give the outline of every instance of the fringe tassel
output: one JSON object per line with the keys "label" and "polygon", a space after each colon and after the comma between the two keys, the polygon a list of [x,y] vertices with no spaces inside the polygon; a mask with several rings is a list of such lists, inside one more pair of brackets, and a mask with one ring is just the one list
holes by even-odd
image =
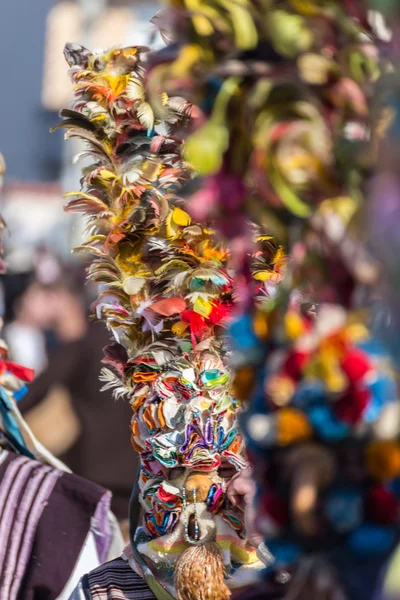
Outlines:
{"label": "fringe tassel", "polygon": [[204,544],[193,546],[187,549],[179,558],[176,564],[175,577],[175,586],[178,600],[229,600],[231,593],[225,582],[225,572],[222,553],[218,546],[213,542],[205,542]]}

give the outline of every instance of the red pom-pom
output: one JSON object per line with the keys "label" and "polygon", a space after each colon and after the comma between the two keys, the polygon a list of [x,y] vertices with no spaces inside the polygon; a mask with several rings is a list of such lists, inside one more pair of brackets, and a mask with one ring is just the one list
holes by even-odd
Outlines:
{"label": "red pom-pom", "polygon": [[358,423],[361,419],[371,397],[370,391],[366,389],[359,390],[353,387],[352,387],[337,401],[333,404],[335,413],[338,419],[345,423],[353,425]]}
{"label": "red pom-pom", "polygon": [[375,484],[370,490],[367,497],[367,512],[370,518],[376,523],[383,524],[390,524],[396,521],[399,513],[399,507],[398,500],[395,494],[381,484]]}
{"label": "red pom-pom", "polygon": [[229,317],[232,310],[232,306],[228,304],[221,302],[213,302],[212,310],[208,318],[208,319],[212,324],[216,325],[220,323]]}
{"label": "red pom-pom", "polygon": [[345,356],[341,362],[341,367],[343,371],[349,379],[350,383],[356,383],[366,375],[372,368],[367,355],[362,351],[356,348],[353,348],[347,352]]}

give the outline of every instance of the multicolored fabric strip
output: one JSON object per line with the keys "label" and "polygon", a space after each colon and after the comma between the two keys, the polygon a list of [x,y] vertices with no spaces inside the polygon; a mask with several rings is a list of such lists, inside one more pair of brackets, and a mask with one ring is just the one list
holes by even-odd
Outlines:
{"label": "multicolored fabric strip", "polygon": [[62,472],[40,464],[25,457],[18,457],[13,460],[5,462],[1,468],[5,470],[1,479],[0,498],[0,536],[1,540],[0,555],[0,597],[15,600],[19,598],[20,587],[23,580],[30,557],[37,525],[55,485]]}

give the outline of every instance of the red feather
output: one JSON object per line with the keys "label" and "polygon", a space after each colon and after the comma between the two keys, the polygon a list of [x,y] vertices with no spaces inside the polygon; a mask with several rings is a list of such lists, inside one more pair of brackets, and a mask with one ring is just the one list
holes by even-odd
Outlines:
{"label": "red feather", "polygon": [[171,297],[158,301],[151,305],[150,310],[156,313],[166,317],[182,313],[186,308],[186,303],[182,298],[178,297]]}

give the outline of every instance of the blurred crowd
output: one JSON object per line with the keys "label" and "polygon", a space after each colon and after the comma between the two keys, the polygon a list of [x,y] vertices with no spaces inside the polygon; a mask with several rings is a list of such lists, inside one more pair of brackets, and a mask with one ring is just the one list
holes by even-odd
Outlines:
{"label": "blurred crowd", "polygon": [[[64,266],[49,249],[42,247],[37,250],[33,263],[34,267],[29,273],[12,273],[5,276],[2,282],[2,305],[5,324],[4,335],[9,346],[11,359],[35,370],[35,379],[26,397],[21,400],[19,407],[39,440],[74,472],[95,482],[113,492],[113,510],[121,522],[127,518],[130,494],[135,480],[137,465],[136,455],[131,451],[129,426],[131,410],[129,404],[120,400],[116,411],[115,402],[108,391],[101,392],[99,377],[104,348],[109,342],[109,335],[103,324],[92,322],[89,317],[93,292],[85,282],[84,265]],[[122,522],[125,532],[127,524]]]}
{"label": "blurred crowd", "polygon": [[[27,396],[20,400],[19,407],[37,438],[75,473],[99,484],[113,493],[112,509],[122,524],[126,535],[129,499],[136,478],[137,460],[130,443],[130,405],[119,399],[117,408],[109,390],[101,392],[100,372],[104,346],[108,345],[110,337],[103,324],[90,319],[90,305],[97,293],[85,283],[84,265],[70,259],[71,248],[82,243],[81,229],[75,218],[63,212],[62,192],[79,187],[80,169],[71,159],[82,148],[77,141],[64,149],[62,132],[49,135],[49,129],[58,123],[58,111],[71,101],[71,87],[63,52],[64,44],[71,40],[107,48],[122,42],[147,45],[151,38],[156,47],[162,39],[155,36],[149,19],[157,10],[157,4],[151,0],[132,2],[121,0],[47,0],[38,3],[22,0],[18,3],[4,2],[1,7],[0,38],[4,57],[13,47],[13,63],[26,65],[23,78],[13,78],[13,94],[3,94],[0,100],[0,112],[7,117],[2,122],[2,145],[7,167],[1,199],[1,214],[7,224],[7,232],[3,239],[7,272],[0,282],[0,316],[4,322],[3,335],[9,347],[10,359],[35,371],[35,379]],[[4,80],[9,80],[11,63],[3,61],[0,68]]]}

